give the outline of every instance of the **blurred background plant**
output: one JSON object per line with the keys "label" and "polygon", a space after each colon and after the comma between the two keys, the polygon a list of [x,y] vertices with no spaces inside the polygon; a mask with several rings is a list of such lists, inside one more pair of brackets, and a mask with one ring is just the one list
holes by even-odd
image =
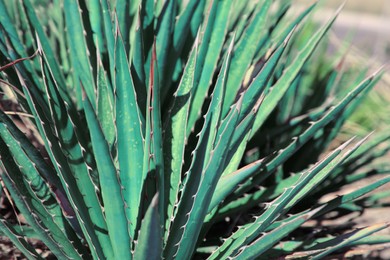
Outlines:
{"label": "blurred background plant", "polygon": [[[360,106],[351,116],[346,122],[337,138],[341,142],[346,140],[354,135],[363,136],[372,131],[380,132],[381,130],[387,131],[390,121],[389,115],[390,111],[389,103],[390,99],[389,91],[390,89],[390,68],[389,64],[390,58],[390,1],[384,0],[374,0],[370,1],[359,0],[347,1],[343,11],[332,28],[329,34],[330,52],[333,53],[337,50],[344,54],[343,61],[344,65],[343,70],[347,72],[352,70],[352,74],[365,66],[369,72],[374,67],[385,65],[386,71],[379,82],[367,96]],[[374,195],[365,202],[369,205],[372,200],[380,201],[382,207],[377,207],[366,210],[357,220],[358,225],[365,225],[386,220],[390,210],[390,200],[389,193],[390,185],[385,185]],[[321,11],[313,14],[312,19],[317,22],[325,21],[323,17],[332,12],[343,1],[335,0],[320,1]],[[346,186],[342,192],[348,191],[357,185],[363,185],[378,178],[378,176],[372,176],[353,185]],[[380,168],[388,162],[388,154],[385,149],[382,153],[387,155],[382,159],[376,160],[375,164]],[[382,250],[381,253],[376,253],[376,256],[382,259],[390,259],[390,250]],[[390,245],[384,245],[379,247],[373,246],[363,249],[367,252],[388,247]],[[297,4],[307,4],[311,1],[305,0],[297,0]],[[379,233],[386,235],[390,234],[390,229],[385,229]]]}

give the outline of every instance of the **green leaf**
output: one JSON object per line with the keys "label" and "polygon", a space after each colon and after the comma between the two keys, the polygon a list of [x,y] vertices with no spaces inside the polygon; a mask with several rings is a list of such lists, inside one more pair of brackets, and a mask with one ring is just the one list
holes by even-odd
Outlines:
{"label": "green leaf", "polygon": [[[95,249],[91,252],[95,256],[97,254],[102,256],[104,255],[95,231],[96,231],[88,213],[88,209],[85,205],[80,191],[68,164],[67,160],[60,147],[60,145],[57,139],[53,133],[49,123],[46,118],[44,113],[38,102],[33,98],[22,77],[18,75],[20,80],[30,108],[35,118],[37,127],[41,136],[47,137],[43,139],[46,149],[60,180],[75,214],[77,221],[71,222],[72,226],[78,233],[82,231],[90,247]],[[69,215],[68,219],[72,220],[75,215]],[[79,224],[83,222],[83,226]]]}
{"label": "green leaf", "polygon": [[98,50],[99,49],[101,53],[105,52],[104,28],[104,17],[102,20],[101,18],[103,15],[103,8],[107,6],[107,2],[105,2],[106,0],[93,0],[85,2],[88,9],[88,15],[92,32],[92,37],[96,46]]}
{"label": "green leaf", "polygon": [[280,241],[284,237],[291,233],[294,230],[299,227],[316,213],[311,211],[310,213],[303,215],[298,218],[292,219],[294,220],[287,221],[277,228],[270,232],[264,233],[264,235],[260,237],[252,243],[246,246],[244,246],[234,258],[240,260],[249,259],[253,259],[260,256],[267,250]]}
{"label": "green leaf", "polygon": [[210,204],[208,211],[209,212],[220,203],[237,188],[237,186],[245,180],[249,179],[252,176],[261,168],[263,164],[263,160],[260,160],[229,174],[223,175],[219,181],[211,203]]}
{"label": "green leaf", "polygon": [[[6,33],[4,35],[2,32],[0,39],[0,46],[2,46],[0,49],[5,57],[9,60],[16,61],[25,60],[27,56],[26,48],[20,39],[17,31],[4,5],[3,0],[0,0],[0,24]],[[30,81],[30,87],[33,91],[42,90],[41,86],[37,72],[34,68],[31,63],[27,62],[17,64],[12,62],[19,71],[25,78],[25,80]],[[6,68],[3,66],[2,70]],[[43,105],[44,101],[41,100]]]}
{"label": "green leaf", "polygon": [[1,215],[0,220],[0,230],[4,233],[2,234],[6,235],[13,243],[27,258],[32,260],[35,259],[43,259],[36,251],[32,246],[28,244],[28,243],[24,238],[24,237],[17,233],[17,232]]}
{"label": "green leaf", "polygon": [[132,56],[132,54],[128,52],[131,51],[130,46],[133,41],[136,22],[133,21],[136,19],[136,14],[141,3],[141,1],[139,0],[130,1],[126,0],[115,0],[115,11],[117,18],[118,25],[118,30],[120,30],[122,36],[124,47],[126,51],[126,54]]}
{"label": "green leaf", "polygon": [[[26,139],[17,140],[12,134],[10,130],[12,127],[12,122],[8,122],[3,117],[7,117],[0,111],[1,124],[0,122],[0,135],[4,142],[7,144],[9,151],[12,155],[16,164],[19,165],[20,171],[23,175],[23,177],[28,185],[27,189],[30,193],[30,194],[38,203],[31,206],[38,211],[41,216],[45,216],[43,221],[53,232],[57,232],[58,237],[66,240],[60,243],[66,244],[69,238],[65,238],[65,234],[60,233],[66,232],[70,239],[74,241],[78,240],[78,239],[65,220],[62,214],[61,207],[55,199],[55,196],[49,186],[49,185],[45,179],[41,177],[41,171],[45,173],[53,170],[46,166],[42,168],[43,162],[39,163],[37,168],[35,164],[36,158],[29,158],[30,155],[23,150],[23,147],[29,146]],[[60,201],[64,207],[69,206],[69,202],[65,198]],[[57,191],[58,196],[64,196],[64,193],[61,193],[61,186],[57,186],[60,192]],[[14,173],[11,172],[10,177],[12,177]],[[8,125],[2,123],[6,121]],[[23,146],[20,142],[24,142]],[[11,128],[8,127],[9,124]]]}
{"label": "green leaf", "polygon": [[37,38],[39,39],[40,45],[42,49],[45,53],[47,61],[57,82],[60,89],[61,96],[70,107],[72,107],[73,103],[69,94],[66,90],[65,78],[57,61],[53,50],[50,45],[50,42],[45,33],[44,29],[40,23],[32,5],[30,1],[31,0],[22,1],[23,6],[28,19],[30,23],[34,29],[36,33]]}
{"label": "green leaf", "polygon": [[[101,209],[102,206],[99,200],[97,192],[98,189],[95,185],[92,180],[91,174],[88,168],[90,168],[86,162],[83,150],[86,150],[79,141],[81,137],[77,135],[74,129],[74,124],[70,117],[64,102],[59,94],[58,87],[50,68],[47,64],[47,60],[44,52],[42,52],[41,65],[46,91],[50,106],[51,118],[54,122],[54,132],[58,139],[61,148],[68,163],[71,172],[72,172],[80,192],[87,208],[92,208],[96,210],[89,212],[89,216],[96,227],[98,227],[102,230],[106,230],[107,228],[103,213]],[[103,251],[108,256],[112,254],[110,241],[108,236],[102,232],[97,232],[95,231]]]}
{"label": "green leaf", "polygon": [[[286,204],[285,210],[287,211],[294,205],[303,198],[307,196],[308,196],[309,192],[312,190],[328,177],[336,167],[335,165],[330,165],[326,167],[327,169],[318,174],[313,178],[311,182],[301,189],[294,199],[290,200],[290,201],[287,206]],[[339,161],[336,161],[336,163],[340,164],[344,162],[347,158],[357,150],[366,139],[367,138],[363,139],[350,149],[341,157]]]}
{"label": "green leaf", "polygon": [[309,184],[316,175],[323,170],[328,171],[328,164],[333,165],[337,163],[335,160],[340,152],[344,149],[345,144],[337,149],[328,156],[305,172],[301,176],[295,184],[290,187],[286,187],[285,191],[278,198],[271,202],[264,212],[252,223],[239,229],[222,244],[210,257],[210,259],[219,259],[235,255],[241,247],[253,241],[259,234],[265,230],[267,226],[273,222],[277,216],[278,216],[284,211],[284,207],[288,205],[289,201],[296,197],[302,188]]}
{"label": "green leaf", "polygon": [[[104,27],[104,38],[106,41],[107,48],[108,52],[110,67],[110,74],[112,80],[115,74],[114,67],[115,69],[114,63],[115,65],[115,41],[113,27],[112,18],[111,20],[110,2],[107,0],[101,0],[100,3],[101,11],[103,19]],[[113,79],[112,82],[114,81]]]}
{"label": "green leaf", "polygon": [[191,104],[187,130],[188,135],[193,128],[198,117],[204,101],[204,97],[206,96],[213,76],[217,68],[217,64],[223,45],[226,33],[227,33],[228,17],[231,7],[232,1],[214,0],[207,18],[207,22],[204,23],[203,36],[200,42],[199,52],[196,66],[195,77],[195,84],[194,82],[195,89]]}
{"label": "green leaf", "polygon": [[286,38],[284,42],[280,45],[265,63],[260,71],[246,89],[243,94],[244,98],[242,113],[240,115],[241,120],[248,115],[250,110],[255,109],[258,107],[264,98],[266,91],[267,84],[274,73],[275,69],[279,62],[281,57],[284,52],[291,37],[291,33],[290,36]]}
{"label": "green leaf", "polygon": [[[376,225],[369,226],[365,228],[361,228],[356,230],[339,236],[329,241],[324,242],[317,245],[313,247],[308,249],[311,259],[318,260],[316,259],[321,259],[335,251],[348,246],[352,243],[358,240],[369,236],[374,233],[389,227],[390,224],[374,224]],[[319,253],[314,253],[313,251],[317,251]]]}
{"label": "green leaf", "polygon": [[291,6],[290,0],[287,0],[288,3],[284,3],[284,6],[280,10],[280,14],[276,16],[276,21],[275,28],[271,31],[271,35],[264,36],[265,40],[264,46],[258,51],[257,57],[262,57],[267,53],[264,53],[268,50],[268,46],[278,45],[286,39],[290,33],[296,27],[303,21],[305,17],[312,13],[313,9],[317,6],[317,2],[315,2],[301,13],[297,18],[291,21],[288,19],[285,21],[280,21]]}
{"label": "green leaf", "polygon": [[249,185],[244,185],[239,193],[242,194],[251,187],[260,183],[268,176],[279,166],[283,163],[303,145],[319,131],[325,126],[338,117],[356,97],[367,89],[372,87],[372,83],[376,81],[380,75],[380,70],[369,77],[359,85],[348,93],[338,104],[331,107],[323,116],[323,117],[313,122],[310,122],[309,127],[302,133],[298,136],[293,138],[289,144],[285,147],[274,154],[272,154],[266,158],[265,165],[263,169],[261,169],[262,175],[257,175],[258,180],[252,180]]}
{"label": "green leaf", "polygon": [[3,29],[11,42],[12,45],[15,49],[17,54],[21,57],[26,57],[28,56],[26,52],[26,50],[19,38],[18,33],[13,23],[5,5],[4,0],[0,0],[0,25],[1,23]]}
{"label": "green leaf", "polygon": [[[133,52],[131,68],[132,76],[134,81],[134,85],[137,96],[137,100],[140,108],[146,108],[146,103],[147,93],[145,69],[144,44],[145,46],[142,24],[142,19],[141,14],[143,13],[138,12],[138,16],[137,25],[135,29],[135,37],[134,42],[132,48]],[[141,110],[143,117],[146,117],[146,110]]]}
{"label": "green leaf", "polygon": [[160,74],[159,78],[164,82],[166,67],[168,58],[169,50],[172,44],[172,39],[176,14],[177,4],[177,0],[164,0],[164,6],[161,12],[157,21],[156,30],[156,45],[157,61]]}
{"label": "green leaf", "polygon": [[[8,131],[19,144],[20,148],[25,152],[29,159],[35,166],[38,170],[42,177],[46,179],[51,185],[53,185],[64,195],[65,193],[61,185],[60,178],[59,180],[58,176],[52,173],[52,168],[47,165],[44,160],[42,156],[39,152],[27,138],[19,129],[7,115],[2,111],[0,111],[0,118],[1,128],[0,135],[4,138],[6,137],[2,134],[8,134],[5,132],[3,132],[3,128]],[[15,153],[19,153],[19,151]]]}
{"label": "green leaf", "polygon": [[304,48],[300,52],[293,62],[287,67],[278,81],[271,88],[269,92],[265,97],[260,109],[253,127],[253,135],[259,129],[266,119],[274,109],[286,92],[291,85],[291,84],[301,70],[302,67],[311,55],[320,41],[331,26],[335,20],[340,9],[339,9],[335,16],[324,26],[314,35],[311,38],[306,44]]}
{"label": "green leaf", "polygon": [[[264,65],[264,66],[259,73],[245,91],[241,94],[243,98],[242,108],[240,114],[240,119],[241,123],[238,125],[233,138],[232,144],[229,148],[230,152],[229,158],[229,162],[223,174],[224,175],[234,172],[241,162],[242,157],[244,153],[246,145],[251,135],[251,131],[248,127],[252,128],[259,107],[264,97],[264,93],[267,86],[268,81],[272,75],[275,68],[290,38],[287,38],[283,45],[278,48]],[[216,196],[223,195],[223,193],[216,192]],[[247,135],[241,140],[243,134]],[[215,205],[216,201],[211,204]],[[240,138],[240,142],[236,141]],[[222,200],[219,197],[218,200]]]}
{"label": "green leaf", "polygon": [[96,79],[97,85],[97,115],[99,119],[100,124],[111,151],[113,151],[114,147],[114,143],[116,139],[115,124],[114,125],[115,119],[115,113],[114,94],[112,88],[107,80],[106,73],[103,67],[102,61],[100,60],[100,56],[98,55],[98,59],[97,81]]}
{"label": "green leaf", "polygon": [[101,186],[101,191],[104,205],[109,237],[111,241],[113,252],[112,250],[111,255],[105,255],[109,258],[114,256],[118,259],[125,259],[129,257],[130,253],[130,237],[128,227],[128,221],[126,217],[124,196],[118,174],[111,156],[111,152],[110,147],[106,140],[102,129],[92,107],[89,100],[85,97],[83,103],[89,129],[90,129],[91,141],[95,159],[97,164]]}
{"label": "green leaf", "polygon": [[[194,77],[198,47],[197,42],[193,47],[178,88],[174,94],[174,99],[168,114],[166,122],[164,126],[163,146],[164,148],[165,182],[170,188],[165,188],[166,206],[165,204],[167,221],[165,227],[168,231],[171,223],[170,217],[173,215],[174,206],[178,197],[179,187],[181,180],[184,157],[184,153],[187,134],[186,129],[189,111],[191,97],[193,90]],[[165,240],[167,238],[168,232],[166,232]]]}
{"label": "green leaf", "polygon": [[260,40],[262,36],[262,33],[265,29],[267,15],[271,6],[272,1],[265,0],[260,3],[257,3],[252,19],[239,42],[237,43],[232,59],[232,64],[229,70],[230,79],[227,86],[228,91],[224,102],[223,115],[225,115],[229,110],[230,105],[233,103],[240,88],[243,80],[248,69],[251,64],[257,48],[257,45]]}
{"label": "green leaf", "polygon": [[[187,54],[184,50],[186,42],[193,42],[193,40],[196,36],[199,31],[199,27],[202,21],[203,17],[203,11],[207,0],[190,0],[182,12],[177,19],[173,32],[172,47],[169,51],[168,61],[168,65],[165,71],[164,82],[167,86],[173,81],[178,80],[178,74],[182,72],[181,60],[182,60],[183,53]],[[162,89],[162,100],[166,100],[169,93],[176,91],[171,89],[167,87]],[[179,70],[174,70],[179,67]]]}
{"label": "green leaf", "polygon": [[[81,259],[81,255],[79,255],[69,240],[63,239],[61,241],[61,231],[55,228],[55,224],[51,226],[46,227],[42,221],[41,217],[45,217],[51,220],[49,214],[42,209],[41,201],[34,203],[34,198],[28,191],[23,179],[23,175],[22,175],[8,150],[6,145],[2,139],[0,139],[0,148],[1,146],[0,154],[1,160],[0,165],[4,172],[2,175],[2,179],[6,187],[14,201],[17,207],[25,217],[26,220],[30,226],[32,226],[37,233],[39,239],[43,241],[57,257],[71,257],[77,259]],[[40,207],[40,211],[36,211],[34,205]]]}
{"label": "green leaf", "polygon": [[76,0],[64,0],[64,10],[67,32],[67,37],[70,50],[70,55],[73,68],[74,78],[73,84],[76,85],[76,92],[79,103],[81,104],[82,88],[81,83],[94,107],[96,106],[96,88],[92,73],[92,69],[89,55],[87,42],[84,34],[85,30],[82,21],[81,13],[78,1]]}
{"label": "green leaf", "polygon": [[142,183],[143,161],[144,154],[143,147],[143,139],[141,125],[141,120],[135,92],[133,80],[131,76],[129,65],[127,59],[123,41],[117,27],[117,32],[115,54],[115,58],[116,64],[115,69],[116,73],[115,77],[116,95],[115,93],[116,113],[116,121],[119,171],[120,181],[124,188],[124,196],[126,203],[129,207],[127,212],[130,223],[130,237],[134,238],[136,226],[139,220],[139,208],[141,196]]}
{"label": "green leaf", "polygon": [[[157,185],[157,192],[161,192],[159,196],[159,207],[162,227],[165,223],[165,211],[164,207],[165,203],[165,192],[164,160],[162,150],[162,135],[161,116],[160,93],[160,88],[158,64],[155,44],[153,47],[153,53],[150,67],[149,80],[149,84],[147,100],[146,115],[146,124],[144,148],[143,172],[142,183],[145,183],[148,175],[155,174],[156,178],[150,184],[146,182],[146,190],[147,194],[154,194]],[[149,202],[146,199],[145,202]]]}
{"label": "green leaf", "polygon": [[134,255],[134,259],[147,259],[156,260],[161,259],[162,253],[162,240],[161,231],[158,202],[158,192],[154,197],[148,209],[142,222],[141,227],[139,233],[138,242],[137,240]]}
{"label": "green leaf", "polygon": [[227,76],[233,45],[232,41],[212,95],[212,99],[207,113],[205,117],[205,122],[200,134],[198,143],[193,153],[193,160],[188,173],[188,181],[186,181],[181,199],[178,205],[178,210],[172,225],[168,239],[166,248],[167,248],[165,257],[170,258],[175,256],[181,259],[187,259],[195,245],[192,241],[196,240],[200,232],[201,225],[207,212],[207,208],[220,175],[227,152],[224,145],[228,145],[233,134],[239,111],[234,107],[226,120],[231,123],[227,125],[220,136],[217,135],[217,128],[221,118],[221,110],[226,84]]}

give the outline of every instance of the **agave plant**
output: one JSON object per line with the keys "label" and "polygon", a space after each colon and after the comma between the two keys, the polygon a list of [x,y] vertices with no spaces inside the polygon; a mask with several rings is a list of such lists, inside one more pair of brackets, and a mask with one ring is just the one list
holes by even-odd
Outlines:
{"label": "agave plant", "polygon": [[306,223],[327,218],[329,212],[339,216],[364,207],[355,200],[389,181],[390,176],[324,202],[319,198],[374,173],[387,173],[387,167],[370,168],[371,162],[390,147],[388,132],[355,142],[351,139],[332,150],[331,146],[343,124],[379,79],[381,71],[365,79],[360,76],[340,88],[342,73],[337,62],[324,62],[323,55],[313,55],[336,16],[320,28],[304,26],[306,16],[313,11],[314,4],[294,18],[287,15],[291,1],[191,0],[98,1],[94,0],[12,1],[0,0],[0,50],[2,54],[1,85],[4,95],[2,103],[11,102],[12,110],[4,106],[0,114],[0,131],[1,177],[6,190],[25,219],[25,224],[16,224],[1,216],[0,229],[29,259],[42,258],[28,242],[31,237],[40,239],[58,259],[188,259],[195,257],[214,259],[244,259],[282,257],[310,257],[316,259],[362,243],[380,243],[389,241],[389,237],[371,235],[389,225],[382,224],[351,230],[340,236],[337,228],[328,227],[327,232],[316,232]]}

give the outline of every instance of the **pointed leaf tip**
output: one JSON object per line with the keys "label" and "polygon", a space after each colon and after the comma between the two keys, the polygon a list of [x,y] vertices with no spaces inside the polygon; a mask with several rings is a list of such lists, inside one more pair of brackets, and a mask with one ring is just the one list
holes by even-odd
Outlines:
{"label": "pointed leaf tip", "polygon": [[288,35],[286,37],[283,42],[283,48],[285,48],[290,40],[297,27],[297,25],[295,25]]}
{"label": "pointed leaf tip", "polygon": [[43,49],[41,43],[39,39],[38,33],[36,32],[35,31],[35,35],[37,43],[37,49],[38,47],[37,51],[41,57],[43,54]]}
{"label": "pointed leaf tip", "polygon": [[379,67],[376,71],[373,72],[369,78],[374,78],[378,75],[383,73],[387,67],[390,67],[389,64],[383,64],[383,65]]}
{"label": "pointed leaf tip", "polygon": [[343,2],[339,7],[336,12],[336,15],[337,17],[345,6],[347,2],[347,0],[344,0]]}
{"label": "pointed leaf tip", "polygon": [[344,150],[347,146],[351,144],[352,142],[356,137],[357,136],[354,136],[348,140],[337,148],[337,149],[341,151],[342,150]]}

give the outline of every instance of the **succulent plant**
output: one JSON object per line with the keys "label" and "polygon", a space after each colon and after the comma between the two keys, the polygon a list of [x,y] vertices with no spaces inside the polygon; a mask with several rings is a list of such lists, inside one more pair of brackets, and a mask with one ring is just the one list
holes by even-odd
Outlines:
{"label": "succulent plant", "polygon": [[58,259],[188,259],[192,257],[215,259],[243,259],[283,257],[309,257],[316,259],[362,243],[371,244],[389,242],[389,237],[371,235],[389,225],[382,224],[351,230],[339,236],[337,227],[324,230],[307,226],[310,221],[326,219],[330,212],[341,217],[344,213],[364,209],[364,195],[390,181],[387,177],[326,201],[320,201],[321,197],[370,175],[388,172],[386,166],[371,163],[389,148],[389,133],[380,133],[356,142],[351,139],[336,147],[334,141],[343,125],[381,76],[380,70],[367,78],[346,76],[339,69],[340,62],[328,62],[324,57],[321,42],[337,15],[320,28],[304,25],[315,4],[294,18],[288,15],[290,1],[193,0],[185,1],[166,0],[116,1],[94,0],[12,1],[0,0],[0,38],[2,99],[13,105],[0,111],[0,135],[1,177],[4,187],[25,219],[26,224],[16,224],[1,216],[0,229],[30,259],[42,258],[29,243],[28,237],[40,239]]}

